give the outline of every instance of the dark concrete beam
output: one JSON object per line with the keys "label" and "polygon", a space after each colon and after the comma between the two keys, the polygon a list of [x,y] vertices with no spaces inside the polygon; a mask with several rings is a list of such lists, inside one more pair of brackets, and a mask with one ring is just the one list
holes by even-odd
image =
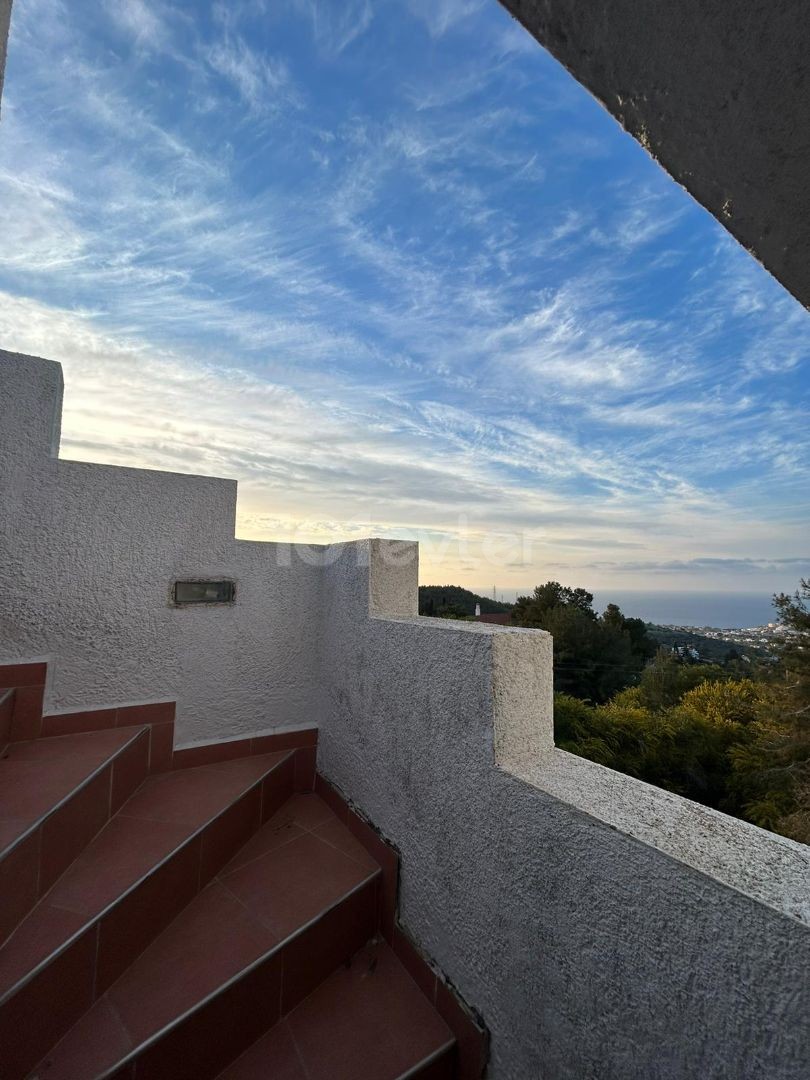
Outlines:
{"label": "dark concrete beam", "polygon": [[10,21],[12,0],[0,0],[0,101],[2,98],[2,94],[5,66],[7,51],[7,44]]}
{"label": "dark concrete beam", "polygon": [[805,306],[810,306],[810,5],[804,0],[500,0],[503,5],[611,112],[621,125]]}

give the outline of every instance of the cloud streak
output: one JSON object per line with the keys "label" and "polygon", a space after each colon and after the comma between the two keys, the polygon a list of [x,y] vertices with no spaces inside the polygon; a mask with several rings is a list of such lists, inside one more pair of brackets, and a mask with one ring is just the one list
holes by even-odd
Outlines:
{"label": "cloud streak", "polygon": [[[36,0],[17,12],[0,135],[0,198],[5,212],[0,250],[0,345],[62,360],[68,381],[65,453],[93,460],[234,475],[243,482],[239,521],[251,534],[329,539],[364,529],[450,540],[442,576],[477,585],[487,535],[525,538],[532,555],[504,560],[505,574],[521,589],[556,564],[604,580],[633,573],[639,581],[725,579],[733,563],[789,585],[809,514],[801,489],[810,460],[807,315],[643,156],[500,9],[464,1],[373,7],[363,1],[339,6],[306,0],[283,10],[260,2],[214,7],[193,21],[170,5],[110,4],[106,21],[80,3],[69,20],[58,0]],[[62,104],[66,68],[72,73],[70,109]]]}

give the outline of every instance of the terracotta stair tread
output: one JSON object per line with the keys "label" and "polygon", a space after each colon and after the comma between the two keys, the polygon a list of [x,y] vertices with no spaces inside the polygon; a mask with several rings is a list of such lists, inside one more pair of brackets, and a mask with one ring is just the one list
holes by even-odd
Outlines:
{"label": "terracotta stair tread", "polygon": [[290,756],[289,750],[200,766],[150,777],[133,795],[121,809],[120,814],[131,818],[198,826],[215,814],[223,798],[233,800],[255,783],[276,764]]}
{"label": "terracotta stair tread", "polygon": [[0,857],[71,797],[110,761],[141,736],[147,728],[140,726],[15,743],[10,744],[0,762]]}
{"label": "terracotta stair tread", "polygon": [[[153,776],[146,780],[102,829],[19,926],[0,949],[0,998],[12,991],[21,980],[54,955],[178,851],[291,756],[287,751]],[[67,736],[42,740],[48,744],[83,739],[88,736]]]}
{"label": "terracotta stair tread", "polygon": [[447,1054],[446,1071],[434,1075],[452,1076],[451,1052],[454,1044],[452,1033],[387,945],[378,941],[354,956],[350,964],[339,968],[306,999],[219,1075],[218,1080],[359,1080],[396,1080],[407,1075],[419,1075],[419,1065],[437,1064]]}
{"label": "terracotta stair tread", "polygon": [[111,1074],[151,1041],[172,1030],[179,1022],[292,941],[362,889],[375,885],[381,869],[317,795],[295,795],[253,836],[211,882],[143,952],[46,1057],[34,1074],[44,1080],[86,1080]]}

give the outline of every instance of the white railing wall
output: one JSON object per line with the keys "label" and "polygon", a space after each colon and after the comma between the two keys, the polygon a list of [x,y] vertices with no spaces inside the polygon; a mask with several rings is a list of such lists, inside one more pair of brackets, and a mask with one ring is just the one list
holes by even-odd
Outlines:
{"label": "white railing wall", "polygon": [[[318,765],[402,852],[400,919],[489,1025],[492,1037],[491,1077],[512,1080],[540,1077],[552,1080],[800,1080],[810,1060],[810,951],[810,849],[553,748],[550,639],[542,632],[413,617],[404,586],[401,544],[390,606],[385,603],[386,543],[367,540],[326,567],[323,658],[324,694]],[[412,550],[411,593],[416,596],[416,547]]]}

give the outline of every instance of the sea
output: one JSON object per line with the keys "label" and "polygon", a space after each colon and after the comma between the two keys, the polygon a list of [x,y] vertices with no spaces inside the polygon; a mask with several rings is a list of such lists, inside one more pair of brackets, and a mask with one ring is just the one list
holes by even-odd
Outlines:
{"label": "sea", "polygon": [[761,626],[776,620],[771,593],[739,593],[671,591],[650,592],[609,589],[594,591],[594,608],[600,612],[609,603],[616,603],[626,616],[640,618],[656,624],[735,629]]}

